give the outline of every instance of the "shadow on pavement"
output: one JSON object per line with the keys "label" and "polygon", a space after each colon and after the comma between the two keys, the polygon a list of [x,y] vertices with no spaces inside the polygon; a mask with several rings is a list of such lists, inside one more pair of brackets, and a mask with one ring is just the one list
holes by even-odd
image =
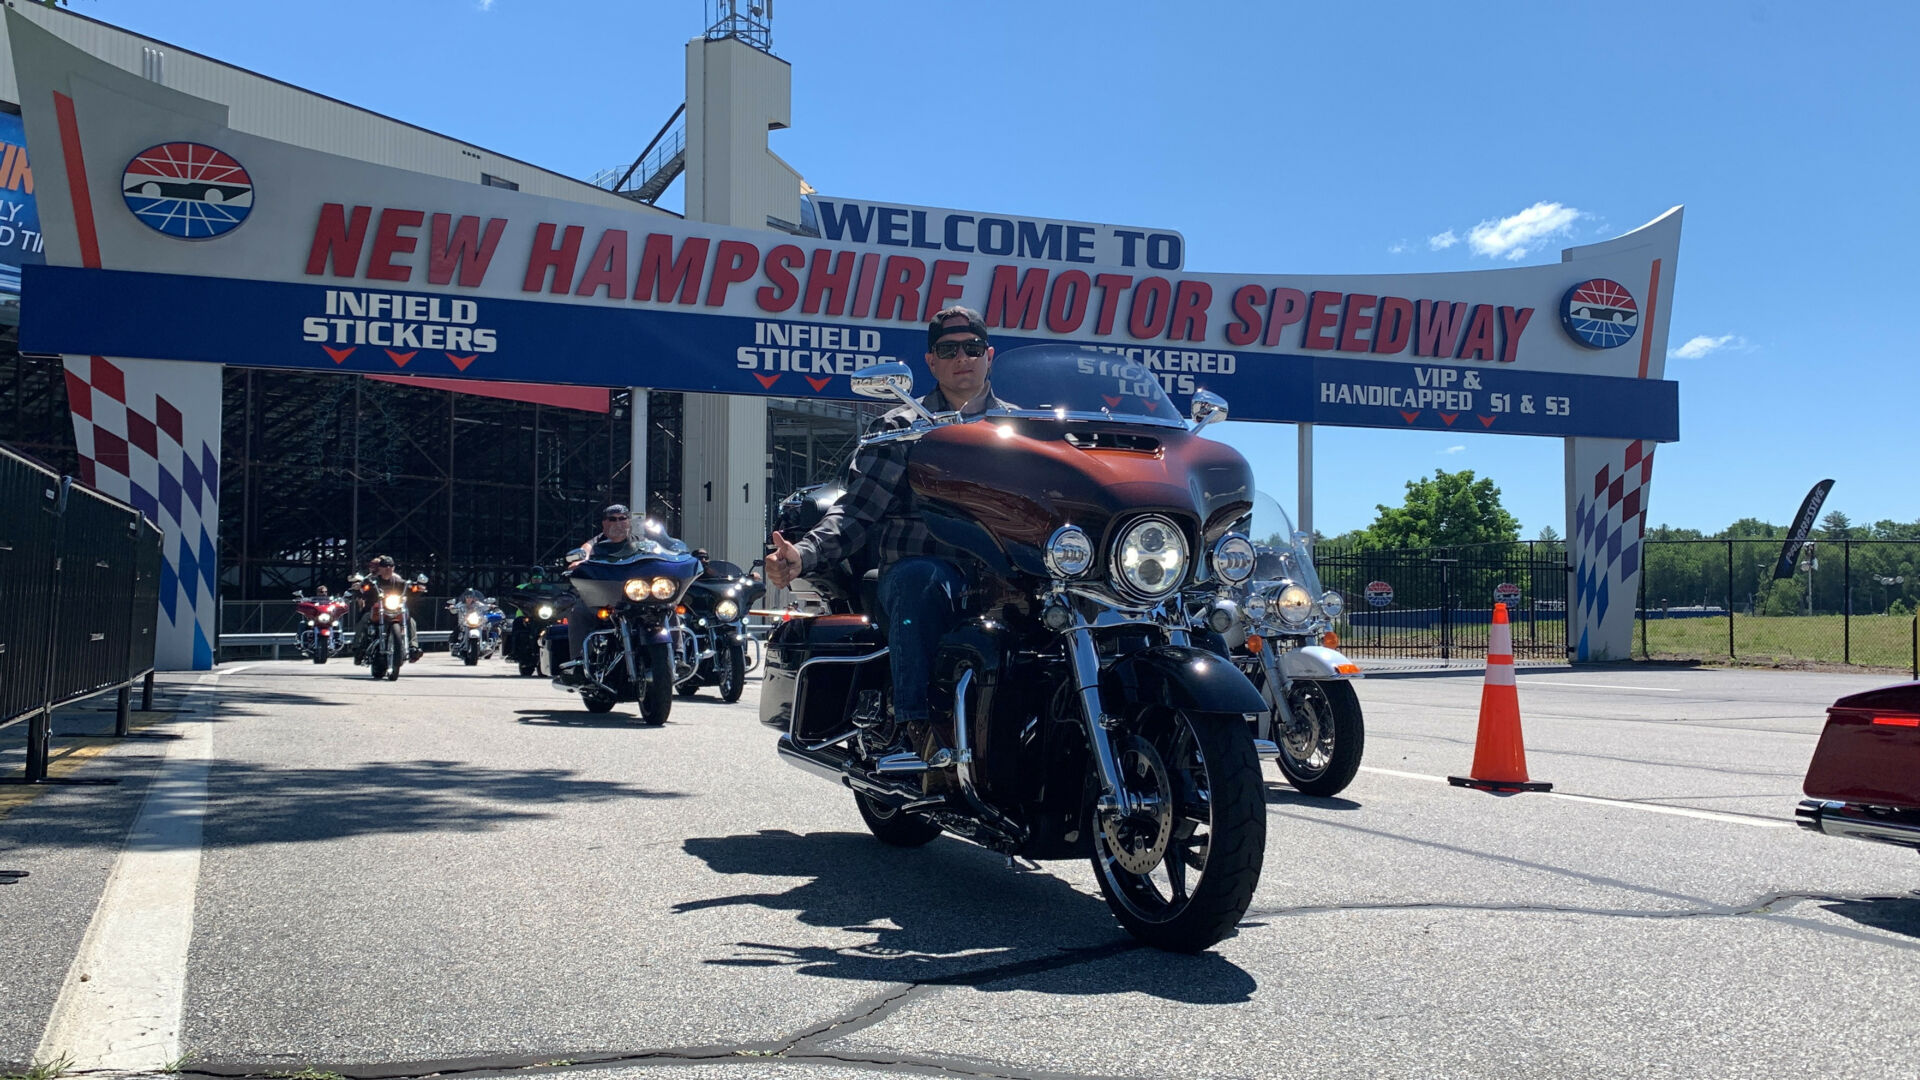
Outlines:
{"label": "shadow on pavement", "polygon": [[1192,1004],[1223,1004],[1249,1001],[1258,985],[1249,973],[1214,953],[1191,956],[1151,953],[1147,964],[1111,963],[1111,959],[1145,949],[1118,931],[1103,899],[1080,892],[1046,871],[1009,873],[1003,856],[948,838],[919,849],[889,848],[865,833],[795,833],[779,829],[746,835],[687,839],[683,847],[718,873],[809,879],[781,893],[751,893],[682,902],[673,911],[683,913],[745,905],[794,913],[802,924],[874,936],[869,943],[841,946],[738,942],[743,955],[707,961],[712,964],[745,967],[792,967],[807,975],[863,981],[972,986],[985,990],[1023,990],[1076,995],[1137,992]]}
{"label": "shadow on pavement", "polygon": [[637,704],[629,702],[616,705],[612,711],[602,714],[594,714],[582,707],[571,709],[539,709],[517,710],[518,724],[586,729],[612,729],[629,728],[642,731],[655,730],[671,725],[674,721],[670,718],[662,725],[644,725],[639,718]]}
{"label": "shadow on pavement", "polygon": [[1860,898],[1823,904],[1822,908],[1865,926],[1920,939],[1920,895],[1907,895]]}
{"label": "shadow on pavement", "polygon": [[1265,802],[1269,805],[1285,805],[1307,807],[1329,810],[1348,811],[1362,809],[1364,805],[1342,797],[1321,797],[1306,795],[1285,784],[1269,784],[1265,790]]}
{"label": "shadow on pavement", "polygon": [[[269,843],[305,842],[361,835],[491,830],[524,820],[549,818],[558,805],[624,799],[667,799],[684,797],[680,793],[651,791],[622,782],[579,779],[571,769],[496,769],[449,761],[369,763],[336,767],[286,768],[216,759],[209,777],[203,843],[206,848],[230,848]],[[58,836],[62,845],[97,845],[118,848],[125,840],[127,822],[79,812],[54,800],[39,800],[14,810],[6,819],[7,829],[40,839]]]}

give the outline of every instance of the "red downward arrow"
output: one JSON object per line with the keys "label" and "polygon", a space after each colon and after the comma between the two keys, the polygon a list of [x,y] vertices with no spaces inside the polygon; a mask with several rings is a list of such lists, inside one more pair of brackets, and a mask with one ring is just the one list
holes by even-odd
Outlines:
{"label": "red downward arrow", "polygon": [[1443,423],[1450,427],[1458,417],[1458,413],[1451,414],[1441,413],[1438,416],[1442,419]]}
{"label": "red downward arrow", "polygon": [[1157,411],[1157,403],[1149,399],[1143,398],[1141,400],[1147,411],[1151,413]]}
{"label": "red downward arrow", "polygon": [[777,381],[780,376],[778,374],[772,375],[761,375],[756,373],[754,376],[765,389],[770,389]]}
{"label": "red downward arrow", "polygon": [[342,363],[346,359],[356,350],[352,346],[344,349],[336,349],[329,347],[323,346],[323,349],[336,364]]}
{"label": "red downward arrow", "polygon": [[1112,396],[1102,395],[1109,408],[1117,408],[1122,400],[1121,396]]}
{"label": "red downward arrow", "polygon": [[831,382],[832,376],[818,378],[806,377],[806,380],[813,388],[817,392],[823,391],[826,386]]}
{"label": "red downward arrow", "polygon": [[458,370],[464,372],[470,364],[476,360],[478,354],[471,354],[464,356],[459,356],[447,351],[446,355]]}
{"label": "red downward arrow", "polygon": [[1485,428],[1490,428],[1497,417],[1489,415],[1490,416],[1476,416]]}
{"label": "red downward arrow", "polygon": [[1415,422],[1421,414],[1420,411],[1408,412],[1403,410],[1399,412],[1407,423],[1411,424]]}
{"label": "red downward arrow", "polygon": [[387,348],[386,353],[398,366],[403,367],[415,356],[417,351],[410,351],[403,354]]}

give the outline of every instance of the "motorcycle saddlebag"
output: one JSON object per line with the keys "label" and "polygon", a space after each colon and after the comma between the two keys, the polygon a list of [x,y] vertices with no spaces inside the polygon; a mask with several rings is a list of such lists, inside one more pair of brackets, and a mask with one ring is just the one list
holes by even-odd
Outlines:
{"label": "motorcycle saddlebag", "polygon": [[[781,730],[790,730],[803,742],[813,742],[845,731],[860,689],[884,687],[887,670],[883,662],[857,662],[885,648],[884,633],[863,615],[797,616],[778,625],[768,639],[761,695],[761,722]],[[798,723],[793,720],[796,701],[805,712]],[[805,666],[804,687],[800,677]]]}
{"label": "motorcycle saddlebag", "polygon": [[1817,799],[1901,808],[1920,808],[1920,683],[1909,683],[1842,697],[1829,708],[1828,717],[1803,784],[1806,795]]}

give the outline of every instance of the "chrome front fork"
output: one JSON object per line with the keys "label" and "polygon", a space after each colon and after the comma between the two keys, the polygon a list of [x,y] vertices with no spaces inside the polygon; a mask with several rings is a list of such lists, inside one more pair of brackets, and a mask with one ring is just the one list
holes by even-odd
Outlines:
{"label": "chrome front fork", "polygon": [[1103,710],[1099,690],[1100,666],[1092,629],[1086,625],[1067,630],[1074,679],[1081,706],[1084,725],[1102,792],[1097,808],[1103,820],[1112,814],[1125,814],[1132,809],[1120,775],[1120,769],[1109,734],[1118,721]]}

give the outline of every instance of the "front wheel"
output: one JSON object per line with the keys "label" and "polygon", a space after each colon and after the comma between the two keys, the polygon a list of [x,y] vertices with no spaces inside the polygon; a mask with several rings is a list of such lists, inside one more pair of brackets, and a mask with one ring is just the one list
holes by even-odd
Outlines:
{"label": "front wheel", "polygon": [[536,675],[538,671],[537,658],[523,658],[518,661],[518,666],[519,674],[524,677]]}
{"label": "front wheel", "polygon": [[669,646],[663,642],[647,646],[650,671],[644,696],[641,702],[641,721],[649,725],[661,725],[666,722],[671,711],[674,694],[674,662]]}
{"label": "front wheel", "polygon": [[724,703],[736,703],[744,692],[745,674],[745,657],[743,645],[736,641],[724,645],[716,658],[716,664],[722,665],[719,673],[719,693]]}
{"label": "front wheel", "polygon": [[404,630],[396,623],[389,629],[387,680],[396,681],[403,662],[407,654]]}
{"label": "front wheel", "polygon": [[464,663],[468,666],[477,666],[480,658],[478,648],[470,644],[463,657]]}
{"label": "front wheel", "polygon": [[879,803],[866,794],[855,792],[856,808],[872,834],[880,841],[891,846],[912,848],[923,846],[939,836],[942,828],[923,818]]}
{"label": "front wheel", "polygon": [[1267,823],[1259,763],[1249,729],[1240,715],[1157,710],[1144,714],[1127,735],[1116,734],[1113,747],[1132,809],[1093,827],[1092,864],[1103,894],[1121,926],[1141,942],[1170,952],[1199,952],[1232,934],[1251,902],[1263,864]]}
{"label": "front wheel", "polygon": [[1297,680],[1287,693],[1288,717],[1275,733],[1279,750],[1278,763],[1287,780],[1304,795],[1330,798],[1346,788],[1357,773],[1364,749],[1364,725],[1361,707],[1352,685],[1344,681],[1318,681]]}

